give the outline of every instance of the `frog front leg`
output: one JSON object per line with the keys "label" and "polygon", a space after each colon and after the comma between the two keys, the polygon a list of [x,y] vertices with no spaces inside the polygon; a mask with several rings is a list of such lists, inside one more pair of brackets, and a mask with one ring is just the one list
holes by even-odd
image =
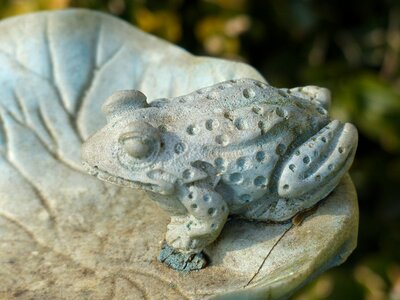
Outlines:
{"label": "frog front leg", "polygon": [[187,216],[171,216],[171,222],[168,226],[166,237],[167,243],[172,247],[182,253],[189,254],[193,254],[201,252],[204,248],[215,240],[220,233],[227,219],[229,213],[227,205],[219,194],[205,185],[196,184],[188,186],[182,186],[178,193],[178,198],[187,210]]}

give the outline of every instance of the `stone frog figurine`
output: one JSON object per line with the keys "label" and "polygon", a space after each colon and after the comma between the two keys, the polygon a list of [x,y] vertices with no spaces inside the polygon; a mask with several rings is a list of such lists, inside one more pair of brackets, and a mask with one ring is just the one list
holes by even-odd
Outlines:
{"label": "stone frog figurine", "polygon": [[343,124],[336,120],[331,121],[327,112],[330,102],[330,95],[327,89],[311,86],[289,89],[279,89],[253,79],[242,79],[223,82],[196,91],[187,95],[169,99],[158,99],[147,103],[145,95],[136,90],[118,91],[106,100],[102,108],[107,117],[108,124],[85,142],[82,149],[82,159],[89,172],[101,179],[118,185],[146,190],[172,216],[166,235],[166,244],[176,252],[190,256],[200,252],[218,237],[229,215],[236,215],[251,220],[282,222],[311,207],[324,198],[335,188],[352,163],[356,149],[358,136],[355,127],[349,123]]}

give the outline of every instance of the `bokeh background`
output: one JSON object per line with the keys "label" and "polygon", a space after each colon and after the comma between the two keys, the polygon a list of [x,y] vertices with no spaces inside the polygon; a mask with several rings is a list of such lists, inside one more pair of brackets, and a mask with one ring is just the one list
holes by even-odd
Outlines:
{"label": "bokeh background", "polygon": [[143,30],[181,46],[196,55],[208,55],[246,62],[257,68],[272,85],[280,87],[290,87],[314,84],[330,88],[333,95],[332,113],[334,118],[354,123],[359,129],[360,138],[358,151],[351,173],[358,191],[360,211],[360,226],[358,247],[345,264],[327,272],[295,294],[292,299],[400,299],[400,70],[400,1],[376,0],[326,1],[300,0],[252,0],[105,0],[101,1],[85,0],[0,0],[0,18],[42,10],[81,7],[107,12],[134,24]]}

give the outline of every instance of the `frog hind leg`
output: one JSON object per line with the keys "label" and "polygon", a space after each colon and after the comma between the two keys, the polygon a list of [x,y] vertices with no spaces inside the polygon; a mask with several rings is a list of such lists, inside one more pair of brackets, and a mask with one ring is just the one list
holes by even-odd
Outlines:
{"label": "frog hind leg", "polygon": [[331,94],[329,90],[325,88],[316,86],[307,86],[303,87],[298,87],[290,89],[291,94],[298,97],[305,99],[307,99],[314,103],[317,102],[316,104],[321,106],[327,110],[329,110],[331,103]]}
{"label": "frog hind leg", "polygon": [[[288,199],[298,200],[302,203],[300,208],[305,209],[309,208],[319,201],[327,196],[337,185],[342,177],[349,169],[353,160],[357,146],[358,136],[356,128],[350,123],[343,124],[336,120],[334,120],[312,137],[296,149],[293,152],[285,162],[278,182],[277,191],[279,196]],[[287,219],[293,216],[290,215],[280,217]]]}

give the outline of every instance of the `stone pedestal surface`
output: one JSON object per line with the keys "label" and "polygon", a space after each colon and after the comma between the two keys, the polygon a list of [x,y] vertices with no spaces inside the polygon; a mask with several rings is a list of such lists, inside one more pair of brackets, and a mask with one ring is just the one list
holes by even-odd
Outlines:
{"label": "stone pedestal surface", "polygon": [[122,89],[140,89],[151,99],[176,96],[225,80],[245,77],[264,80],[254,69],[244,64],[209,58],[194,57],[181,49],[148,35],[117,19],[103,14],[82,10],[69,10],[57,12],[33,14],[6,20],[0,23],[0,154],[0,298],[37,299],[138,299],[142,298],[197,299],[209,298],[226,299],[235,296],[245,299],[282,298],[321,272],[344,261],[355,247],[357,235],[358,217],[356,193],[349,177],[345,177],[333,193],[299,226],[288,224],[264,224],[232,219],[225,227],[219,240],[206,250],[212,261],[209,267],[201,271],[183,275],[167,268],[156,260],[170,218],[142,192],[108,185],[84,173],[80,163],[80,145],[95,131],[105,124],[105,119],[100,110],[101,104],[112,92]]}

